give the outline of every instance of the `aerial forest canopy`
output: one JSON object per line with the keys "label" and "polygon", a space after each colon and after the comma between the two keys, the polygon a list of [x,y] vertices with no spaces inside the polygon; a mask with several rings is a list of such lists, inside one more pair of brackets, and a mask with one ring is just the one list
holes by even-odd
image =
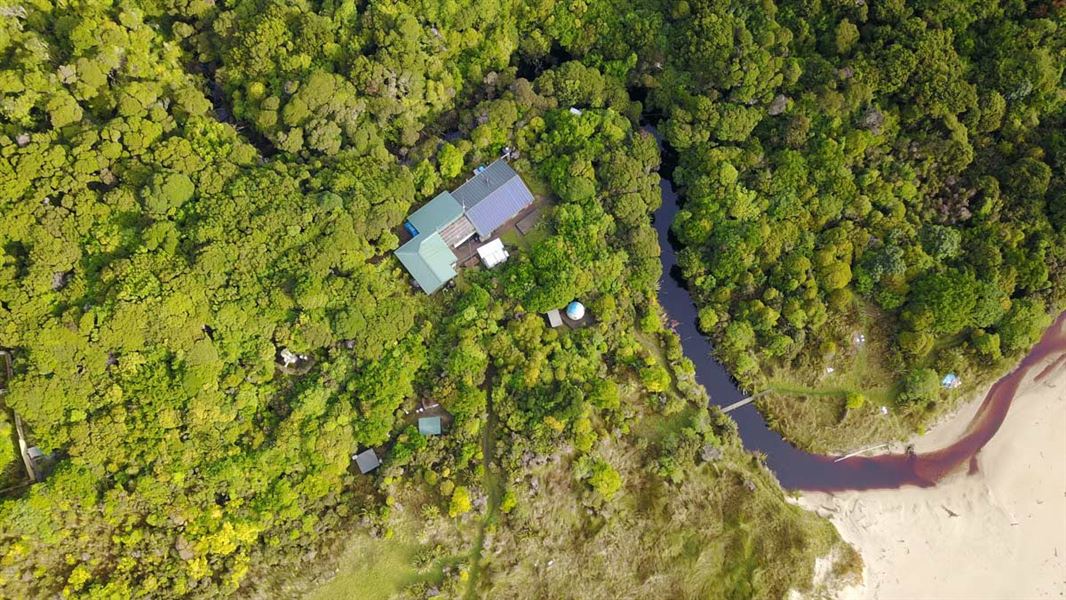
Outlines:
{"label": "aerial forest canopy", "polygon": [[[672,8],[678,30],[663,72],[641,75],[663,117],[662,129],[681,159],[675,177],[687,200],[672,228],[684,249],[678,258],[700,308],[700,326],[716,340],[719,354],[741,381],[754,388],[852,385],[850,409],[860,409],[867,389],[920,423],[937,409],[940,377],[954,375],[970,389],[1028,349],[1066,298],[1066,188],[1064,184],[1064,115],[1062,6],[1039,2],[899,2],[762,4],[766,10],[727,10],[729,2],[679,3]],[[810,428],[843,425],[836,418],[791,431],[790,438],[818,443]],[[765,403],[784,423],[797,416],[786,401]]]}
{"label": "aerial forest canopy", "polygon": [[[656,302],[660,248],[650,217],[660,204],[660,146],[643,124],[655,125],[678,159],[672,174],[685,203],[675,224],[680,264],[723,361],[752,388],[844,359],[856,329],[868,322],[897,411],[926,411],[940,398],[939,375],[949,371],[976,378],[1027,349],[1066,296],[1066,218],[1062,6],[1053,2],[551,1],[391,2],[336,0],[21,0],[0,7],[0,342],[14,358],[0,428],[14,444],[13,410],[52,465],[45,482],[21,487],[18,450],[0,449],[6,491],[0,509],[0,597],[139,597],[300,596],[338,560],[349,537],[368,536],[378,548],[416,547],[417,576],[399,593],[511,597],[778,597],[814,586],[813,557],[836,555],[841,574],[857,568],[829,525],[789,504],[765,467],[741,450],[732,421],[711,410]],[[427,297],[394,259],[409,212],[505,152],[542,204],[538,228],[507,241],[513,256],[500,267],[463,269],[454,286]],[[423,437],[410,419],[425,402],[437,403],[451,418],[446,436]],[[584,327],[552,329],[541,314],[578,298],[590,308]],[[382,468],[367,476],[352,469],[351,454],[369,448],[381,449]],[[282,350],[303,357],[296,371],[279,366]]]}

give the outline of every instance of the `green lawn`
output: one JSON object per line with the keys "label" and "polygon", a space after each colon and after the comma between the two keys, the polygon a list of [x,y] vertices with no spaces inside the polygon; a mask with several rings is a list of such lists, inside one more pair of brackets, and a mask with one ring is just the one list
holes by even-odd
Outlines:
{"label": "green lawn", "polygon": [[517,229],[512,228],[500,235],[500,238],[507,247],[515,248],[516,247],[525,250],[527,247],[524,237]]}
{"label": "green lawn", "polygon": [[309,595],[310,600],[385,600],[392,597],[405,587],[419,581],[432,578],[435,574],[421,572],[413,565],[418,545],[395,538],[390,540],[376,539],[364,534],[354,534],[355,536],[341,558],[338,573],[336,577]]}
{"label": "green lawn", "polygon": [[550,235],[550,228],[549,224],[553,206],[550,202],[538,197],[537,202],[540,206],[540,215],[539,220],[533,228],[523,235],[516,227],[511,227],[499,236],[506,246],[513,248],[517,248],[522,251],[527,251],[532,246],[546,238]]}

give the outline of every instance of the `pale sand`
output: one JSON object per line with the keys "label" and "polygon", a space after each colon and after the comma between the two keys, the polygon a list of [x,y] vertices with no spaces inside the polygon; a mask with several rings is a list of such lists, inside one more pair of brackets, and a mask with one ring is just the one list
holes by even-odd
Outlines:
{"label": "pale sand", "polygon": [[[977,456],[979,472],[970,476],[965,466],[935,487],[836,493],[804,493],[799,504],[830,518],[845,539],[861,553],[864,563],[864,584],[836,591],[837,597],[851,599],[997,599],[1066,598],[1066,367],[1061,366],[1039,383],[1032,379],[1042,368],[1033,368],[1019,391],[1000,430]],[[945,446],[959,437],[983,398],[977,398],[953,417],[914,442],[918,453]]]}

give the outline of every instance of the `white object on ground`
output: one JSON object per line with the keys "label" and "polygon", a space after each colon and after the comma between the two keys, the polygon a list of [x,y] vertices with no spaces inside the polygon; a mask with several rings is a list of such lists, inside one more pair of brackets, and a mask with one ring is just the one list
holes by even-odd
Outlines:
{"label": "white object on ground", "polygon": [[497,265],[506,261],[509,256],[501,240],[497,238],[484,245],[479,247],[477,251],[483,262],[487,268],[492,268]]}

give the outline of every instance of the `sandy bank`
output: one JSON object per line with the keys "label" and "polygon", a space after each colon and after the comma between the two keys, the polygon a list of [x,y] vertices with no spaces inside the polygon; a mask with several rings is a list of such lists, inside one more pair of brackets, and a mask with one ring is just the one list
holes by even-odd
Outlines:
{"label": "sandy bank", "polygon": [[[845,539],[859,550],[865,563],[864,586],[840,591],[841,598],[912,599],[1017,599],[1066,597],[1066,366],[1060,364],[1039,383],[1033,378],[1042,368],[1033,369],[1017,395],[998,434],[976,455],[976,468],[948,475],[937,487],[835,493],[805,493],[799,503],[830,518]],[[962,433],[981,402],[977,398],[955,416],[914,442],[918,453],[948,445]]]}

